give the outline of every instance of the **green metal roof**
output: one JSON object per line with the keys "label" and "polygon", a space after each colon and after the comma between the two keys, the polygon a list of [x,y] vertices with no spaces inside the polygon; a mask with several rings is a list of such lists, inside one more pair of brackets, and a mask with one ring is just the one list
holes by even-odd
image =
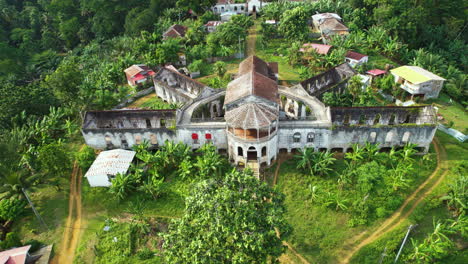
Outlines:
{"label": "green metal roof", "polygon": [[401,77],[407,80],[412,83],[417,84],[425,82],[432,80],[444,80],[443,78],[416,66],[403,66],[398,68],[390,70],[393,74]]}

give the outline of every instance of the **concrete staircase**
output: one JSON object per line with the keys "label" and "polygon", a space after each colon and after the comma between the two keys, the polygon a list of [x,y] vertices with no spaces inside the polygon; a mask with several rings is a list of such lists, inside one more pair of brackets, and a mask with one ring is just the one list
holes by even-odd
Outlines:
{"label": "concrete staircase", "polygon": [[253,172],[253,174],[258,180],[260,176],[260,167],[258,162],[256,161],[248,161],[246,165],[246,168],[250,168]]}

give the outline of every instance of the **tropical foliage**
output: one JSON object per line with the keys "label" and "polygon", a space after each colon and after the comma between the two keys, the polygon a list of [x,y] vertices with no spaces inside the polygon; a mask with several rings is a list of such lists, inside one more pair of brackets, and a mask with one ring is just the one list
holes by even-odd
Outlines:
{"label": "tropical foliage", "polygon": [[283,195],[261,182],[245,171],[241,172],[234,170],[220,178],[207,180],[197,184],[186,201],[186,212],[181,219],[174,220],[169,227],[168,233],[163,235],[165,242],[163,246],[167,262],[173,263],[177,262],[188,263],[198,262],[209,263],[265,263],[270,258],[276,259],[283,253],[285,249],[281,241],[289,235],[290,227],[282,217],[285,212],[283,204]]}

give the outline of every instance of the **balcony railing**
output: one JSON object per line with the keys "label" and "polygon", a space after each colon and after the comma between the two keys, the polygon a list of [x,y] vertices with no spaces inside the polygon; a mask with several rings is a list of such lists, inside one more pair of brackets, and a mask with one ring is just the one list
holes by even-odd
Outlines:
{"label": "balcony railing", "polygon": [[218,117],[214,118],[191,118],[191,122],[194,123],[212,122],[225,122],[225,121],[224,117]]}

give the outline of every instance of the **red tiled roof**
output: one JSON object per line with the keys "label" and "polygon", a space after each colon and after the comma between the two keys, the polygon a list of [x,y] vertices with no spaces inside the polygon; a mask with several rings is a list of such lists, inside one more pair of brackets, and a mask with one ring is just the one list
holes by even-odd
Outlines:
{"label": "red tiled roof", "polygon": [[301,49],[302,50],[299,50],[303,52],[307,50],[307,48],[311,48],[315,49],[315,51],[319,54],[325,55],[328,54],[328,53],[333,46],[329,45],[312,43],[305,43]]}
{"label": "red tiled roof", "polygon": [[365,57],[367,57],[367,55],[362,54],[352,51],[348,51],[345,57],[348,58],[350,58],[354,60],[358,60],[358,61]]}
{"label": "red tiled roof", "polygon": [[374,69],[367,71],[367,73],[374,76],[378,76],[384,74],[388,73],[387,72],[387,71],[379,69]]}

